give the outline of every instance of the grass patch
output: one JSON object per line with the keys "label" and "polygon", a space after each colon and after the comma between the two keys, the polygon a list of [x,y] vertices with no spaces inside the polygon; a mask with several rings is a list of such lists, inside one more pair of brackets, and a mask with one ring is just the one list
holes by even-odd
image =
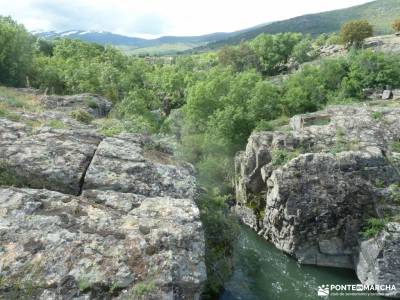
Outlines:
{"label": "grass patch", "polygon": [[7,119],[11,121],[15,121],[16,122],[21,120],[21,116],[15,113],[10,111],[4,107],[0,106],[0,118],[4,118]]}
{"label": "grass patch", "polygon": [[24,93],[7,87],[0,86],[0,105],[4,106],[10,110],[18,110],[37,111],[41,110],[40,103],[36,95]]}
{"label": "grass patch", "polygon": [[300,153],[298,150],[290,151],[285,150],[281,149],[277,149],[279,150],[273,150],[271,154],[272,154],[272,165],[275,166],[282,166],[293,159],[300,155]]}
{"label": "grass patch", "polygon": [[367,219],[366,223],[363,228],[362,234],[363,238],[368,239],[375,237],[384,229],[386,225],[389,221],[387,218],[382,219],[378,218],[371,218]]}
{"label": "grass patch", "polygon": [[46,123],[46,125],[54,129],[64,129],[68,127],[63,121],[54,119],[55,120],[51,120]]}
{"label": "grass patch", "polygon": [[89,124],[93,121],[94,117],[87,112],[83,110],[76,110],[70,113],[70,115],[71,117],[80,122],[84,124]]}
{"label": "grass patch", "polygon": [[393,184],[389,186],[389,190],[391,199],[396,203],[400,204],[400,188],[399,184]]}
{"label": "grass patch", "polygon": [[144,297],[149,295],[156,290],[156,286],[154,282],[152,281],[148,281],[146,282],[141,282],[135,285],[132,290],[132,296],[137,297],[133,299],[135,299],[138,297]]}
{"label": "grass patch", "polygon": [[371,116],[374,120],[380,120],[383,118],[384,114],[381,112],[375,111],[377,112],[373,112],[372,111]]}
{"label": "grass patch", "polygon": [[397,152],[400,153],[400,141],[395,141],[391,143],[390,146],[390,147],[393,152]]}

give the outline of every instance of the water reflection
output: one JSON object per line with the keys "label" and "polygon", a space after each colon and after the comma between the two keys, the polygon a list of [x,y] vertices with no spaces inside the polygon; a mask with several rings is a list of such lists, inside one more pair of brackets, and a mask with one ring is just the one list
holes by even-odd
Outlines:
{"label": "water reflection", "polygon": [[[299,265],[294,259],[284,254],[280,251],[264,240],[260,238],[250,229],[242,225],[240,236],[237,241],[234,260],[235,266],[235,270],[230,282],[227,283],[224,294],[220,298],[220,300],[270,300],[321,299],[323,298],[317,296],[317,289],[319,285],[328,284],[355,284],[359,283],[353,271],[348,270]],[[357,300],[365,299],[372,300],[381,300],[385,298],[375,296],[371,297],[360,296],[336,297],[331,297],[323,299],[339,299],[344,300],[350,299]]]}

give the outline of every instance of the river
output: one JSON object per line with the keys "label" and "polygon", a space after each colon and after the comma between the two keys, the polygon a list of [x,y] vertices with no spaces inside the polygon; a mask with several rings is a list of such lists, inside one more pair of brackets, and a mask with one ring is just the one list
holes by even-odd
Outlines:
{"label": "river", "polygon": [[240,233],[235,246],[234,263],[235,268],[234,273],[230,281],[225,285],[225,291],[219,300],[293,300],[324,299],[359,300],[363,299],[372,300],[383,300],[384,298],[376,296],[332,296],[324,298],[317,296],[318,286],[325,284],[355,284],[359,283],[354,272],[350,270],[299,265],[296,260],[284,254],[269,243],[256,235],[256,233],[246,226],[241,226]]}

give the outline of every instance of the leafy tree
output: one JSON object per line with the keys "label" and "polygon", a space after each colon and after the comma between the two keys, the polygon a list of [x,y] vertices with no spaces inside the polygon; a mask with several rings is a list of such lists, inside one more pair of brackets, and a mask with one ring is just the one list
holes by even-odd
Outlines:
{"label": "leafy tree", "polygon": [[362,20],[355,21],[351,21],[343,25],[340,33],[342,42],[349,47],[352,46],[359,48],[362,46],[365,39],[373,35],[373,27],[368,21]]}
{"label": "leafy tree", "polygon": [[238,46],[226,46],[218,52],[218,58],[220,63],[225,66],[232,66],[235,72],[241,72],[253,68],[258,68],[258,60],[255,51],[250,47],[248,43],[243,42]]}
{"label": "leafy tree", "polygon": [[284,33],[282,34],[273,35],[267,34],[262,34],[255,38],[250,44],[253,49],[258,57],[259,61],[258,67],[260,72],[264,75],[276,75],[288,61],[296,44],[300,42],[302,38],[302,34],[292,33]]}
{"label": "leafy tree", "polygon": [[9,17],[4,17],[0,16],[0,83],[8,85],[20,86],[25,84],[30,74],[33,57],[33,37],[25,30],[24,26],[17,23]]}
{"label": "leafy tree", "polygon": [[294,46],[291,56],[292,57],[299,63],[302,63],[310,61],[316,58],[317,57],[317,53],[314,48],[313,46],[313,42],[311,38],[306,38],[304,39]]}

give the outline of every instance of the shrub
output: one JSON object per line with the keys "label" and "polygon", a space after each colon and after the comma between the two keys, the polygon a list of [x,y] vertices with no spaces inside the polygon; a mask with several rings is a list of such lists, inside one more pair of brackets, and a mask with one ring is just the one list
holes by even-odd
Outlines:
{"label": "shrub", "polygon": [[90,124],[93,120],[94,119],[92,115],[91,115],[87,112],[83,110],[76,110],[70,113],[70,115],[71,117],[80,122],[86,124]]}
{"label": "shrub", "polygon": [[394,21],[392,25],[393,29],[397,32],[400,32],[400,19],[398,19]]}
{"label": "shrub", "polygon": [[292,151],[288,151],[283,149],[279,149],[272,151],[272,165],[275,166],[281,166],[285,165],[285,164],[298,156],[299,156],[300,152],[297,150]]}
{"label": "shrub", "polygon": [[375,237],[383,230],[388,222],[388,219],[384,218],[385,219],[377,218],[369,218],[363,228],[362,235],[365,239],[367,239]]}
{"label": "shrub", "polygon": [[132,290],[132,295],[136,298],[134,299],[141,298],[147,296],[156,290],[156,286],[154,282],[153,281],[150,281],[146,282],[142,282],[135,284],[134,288]]}
{"label": "shrub", "polygon": [[351,21],[343,25],[340,33],[342,42],[349,47],[349,46],[353,46],[359,48],[362,46],[365,39],[373,35],[373,27],[368,21],[362,20],[358,20],[356,21]]}

